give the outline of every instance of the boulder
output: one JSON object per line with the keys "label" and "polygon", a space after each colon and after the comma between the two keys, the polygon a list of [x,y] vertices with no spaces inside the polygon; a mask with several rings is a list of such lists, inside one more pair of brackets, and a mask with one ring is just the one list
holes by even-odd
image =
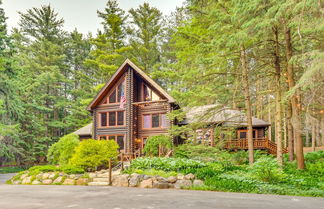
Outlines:
{"label": "boulder", "polygon": [[76,175],[74,174],[72,174],[68,176],[68,178],[73,179],[77,178],[76,177]]}
{"label": "boulder", "polygon": [[42,175],[42,179],[48,179],[50,174],[49,173],[45,173]]}
{"label": "boulder", "polygon": [[52,184],[53,180],[51,179],[46,179],[41,182],[46,185]]}
{"label": "boulder", "polygon": [[16,181],[12,181],[12,184],[17,185],[22,183],[22,181],[18,180]]}
{"label": "boulder", "polygon": [[42,179],[43,173],[38,173],[40,174],[36,175],[36,179],[41,180]]}
{"label": "boulder", "polygon": [[178,174],[177,177],[178,180],[183,180],[184,179],[184,175],[182,174]]}
{"label": "boulder", "polygon": [[132,174],[130,179],[129,180],[129,186],[132,187],[136,187],[138,186],[140,182],[143,177],[143,175],[136,174]]}
{"label": "boulder", "polygon": [[166,178],[159,176],[157,176],[156,179],[158,182],[163,183],[168,183],[168,180]]}
{"label": "boulder", "polygon": [[53,178],[57,175],[54,173],[49,173],[49,174],[48,178],[51,179],[55,179]]}
{"label": "boulder", "polygon": [[89,178],[96,178],[97,176],[97,174],[95,173],[89,173]]}
{"label": "boulder", "polygon": [[39,185],[43,182],[37,181],[39,180],[34,180],[32,183],[32,185]]}
{"label": "boulder", "polygon": [[28,174],[22,174],[20,177],[21,180],[26,179],[24,178],[28,177]]}
{"label": "boulder", "polygon": [[110,180],[107,178],[93,178],[93,182],[107,182]]}
{"label": "boulder", "polygon": [[168,189],[169,188],[169,184],[168,183],[158,182],[153,182],[153,188],[164,189]]}
{"label": "boulder", "polygon": [[96,177],[101,178],[108,178],[109,177],[109,173],[100,173],[96,175],[98,176]]}
{"label": "boulder", "polygon": [[124,175],[115,176],[113,179],[112,184],[114,186],[124,187],[128,187],[128,179],[129,175],[128,174],[124,174]]}
{"label": "boulder", "polygon": [[184,180],[194,180],[195,178],[194,174],[190,173],[191,174],[188,174],[184,176]]}
{"label": "boulder", "polygon": [[174,185],[174,186],[176,189],[187,188],[191,186],[192,186],[192,181],[190,180],[178,180]]}
{"label": "boulder", "polygon": [[25,177],[22,181],[22,184],[30,184],[31,182],[31,178],[32,178],[30,175],[29,177]]}
{"label": "boulder", "polygon": [[89,181],[88,186],[107,186],[110,184],[107,182],[90,182]]}
{"label": "boulder", "polygon": [[194,186],[200,186],[204,185],[204,182],[201,180],[194,180],[193,183]]}
{"label": "boulder", "polygon": [[[112,171],[112,176],[120,175],[121,174],[121,170],[119,169],[120,170]],[[108,171],[108,173],[109,173],[109,172]]]}
{"label": "boulder", "polygon": [[153,176],[145,175],[143,177],[144,180],[151,179],[152,177]]}
{"label": "boulder", "polygon": [[76,180],[76,185],[87,185],[89,181],[89,179],[87,178],[78,178],[80,179]]}
{"label": "boulder", "polygon": [[167,181],[170,183],[175,183],[177,181],[177,177],[173,176],[171,176],[167,178]]}
{"label": "boulder", "polygon": [[68,178],[64,180],[63,185],[74,185],[75,184],[75,180],[74,179],[70,179]]}
{"label": "boulder", "polygon": [[143,180],[142,183],[141,181],[139,187],[142,188],[152,188],[153,186],[153,180],[151,179],[145,179],[147,180]]}
{"label": "boulder", "polygon": [[55,184],[57,184],[62,183],[63,177],[61,176],[57,177],[53,182]]}

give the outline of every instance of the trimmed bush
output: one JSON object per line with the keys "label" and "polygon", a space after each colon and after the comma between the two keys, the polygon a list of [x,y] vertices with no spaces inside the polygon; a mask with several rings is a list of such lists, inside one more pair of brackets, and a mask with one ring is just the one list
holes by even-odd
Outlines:
{"label": "trimmed bush", "polygon": [[74,134],[70,134],[64,136],[59,139],[59,141],[55,143],[49,148],[47,156],[47,160],[52,164],[66,165],[69,161],[74,153],[75,147],[77,147],[79,143],[79,136]]}
{"label": "trimmed bush", "polygon": [[117,157],[118,153],[118,148],[119,148],[116,142],[112,140],[99,140],[89,139],[87,140],[81,141],[77,147],[75,148],[75,152],[72,157],[70,161],[70,164],[84,169],[89,171],[93,171],[97,169],[97,167],[107,165],[110,158],[111,159]]}

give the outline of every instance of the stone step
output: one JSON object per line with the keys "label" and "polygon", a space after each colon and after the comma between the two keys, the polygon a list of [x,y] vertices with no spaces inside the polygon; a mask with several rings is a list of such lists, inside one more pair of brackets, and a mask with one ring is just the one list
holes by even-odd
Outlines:
{"label": "stone step", "polygon": [[108,182],[90,182],[89,181],[88,186],[108,186]]}
{"label": "stone step", "polygon": [[107,178],[93,178],[93,182],[107,182],[110,180]]}

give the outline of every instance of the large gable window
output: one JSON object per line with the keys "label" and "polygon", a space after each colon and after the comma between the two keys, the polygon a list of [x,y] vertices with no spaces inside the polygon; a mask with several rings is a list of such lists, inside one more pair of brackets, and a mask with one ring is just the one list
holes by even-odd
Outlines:
{"label": "large gable window", "polygon": [[158,128],[166,128],[167,126],[167,121],[166,114],[147,114],[143,115],[143,129]]}
{"label": "large gable window", "polygon": [[119,83],[117,87],[111,92],[108,98],[108,103],[111,104],[115,104],[120,102],[122,95],[126,96],[125,95],[125,83],[124,81],[120,83]]}
{"label": "large gable window", "polygon": [[144,101],[155,101],[160,100],[160,97],[150,88],[145,84],[143,84],[143,93]]}
{"label": "large gable window", "polygon": [[100,127],[111,127],[120,126],[124,126],[125,122],[125,116],[124,118],[125,111],[113,111],[109,112],[103,112],[99,113],[100,115]]}

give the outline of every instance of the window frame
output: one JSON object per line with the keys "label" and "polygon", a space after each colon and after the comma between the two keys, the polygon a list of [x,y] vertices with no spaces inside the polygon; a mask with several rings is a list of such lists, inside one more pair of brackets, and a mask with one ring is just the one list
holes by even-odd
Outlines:
{"label": "window frame", "polygon": [[[141,90],[142,96],[142,101],[147,102],[153,101],[157,101],[161,100],[161,99],[160,95],[155,92],[151,87],[143,82],[142,85],[142,92]],[[150,100],[146,100],[145,97],[145,87],[147,87],[149,89],[150,93]],[[153,100],[153,93],[159,97],[159,99],[157,100]]]}
{"label": "window frame", "polygon": [[[98,127],[101,128],[119,127],[125,127],[126,125],[125,110],[116,110],[114,111],[110,111],[98,112]],[[112,126],[109,124],[110,120],[109,117],[109,113],[111,113],[114,112],[115,114],[115,124],[116,125]],[[118,112],[123,112],[123,125],[118,125]],[[102,117],[101,115],[105,113],[106,115],[106,126],[102,126],[102,125],[101,121]]]}
{"label": "window frame", "polygon": [[[157,129],[167,129],[168,127],[169,126],[164,127],[160,126],[162,125],[162,115],[166,115],[168,113],[145,113],[143,114],[142,115],[142,124],[141,128],[144,130]],[[151,122],[150,127],[151,128],[144,128],[144,116],[148,116],[146,115],[150,115]],[[159,115],[159,127],[153,127],[153,118],[152,116],[154,115]],[[167,121],[167,117],[165,116],[166,121],[166,125],[168,124]]]}
{"label": "window frame", "polygon": [[[103,102],[102,105],[115,105],[120,103],[120,97],[118,100],[118,97],[119,93],[118,95],[119,90],[118,90],[121,83],[124,87],[123,86],[124,90],[124,95],[126,98],[126,86],[125,77],[121,78],[123,79],[120,79],[114,87],[113,90],[109,91],[109,92],[106,97],[105,97]],[[110,103],[109,100],[110,96],[115,92],[116,93],[115,100],[117,102],[113,103]]]}

